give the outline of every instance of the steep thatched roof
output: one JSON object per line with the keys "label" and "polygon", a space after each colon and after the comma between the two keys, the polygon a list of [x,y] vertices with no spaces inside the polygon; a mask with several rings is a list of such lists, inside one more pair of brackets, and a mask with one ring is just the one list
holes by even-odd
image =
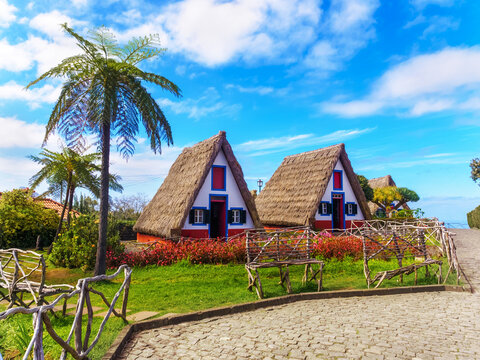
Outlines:
{"label": "steep thatched roof", "polygon": [[387,175],[385,176],[376,178],[368,180],[369,185],[372,189],[392,186],[396,186],[396,185],[391,175]]}
{"label": "steep thatched roof", "polygon": [[313,226],[317,209],[331,177],[336,163],[340,159],[363,214],[369,220],[370,214],[364,194],[345,151],[344,143],[324,148],[286,157],[256,199],[256,203],[260,218],[264,225],[291,226],[301,226],[306,225]]}
{"label": "steep thatched roof", "polygon": [[[387,175],[385,176],[376,178],[368,180],[369,185],[373,189],[388,187],[392,186],[396,187],[396,184],[391,175]],[[377,210],[380,207],[374,203],[370,201],[368,204],[371,213],[374,214]],[[409,205],[405,204],[404,203],[403,208],[407,210],[410,210]]]}
{"label": "steep thatched roof", "polygon": [[179,236],[182,227],[219,151],[223,151],[252,219],[255,227],[261,227],[254,201],[245,181],[241,167],[234,155],[231,147],[226,138],[226,133],[221,130],[218,134],[191,147],[184,149],[172,166],[167,176],[154,197],[145,208],[134,226],[133,231],[158,236]]}

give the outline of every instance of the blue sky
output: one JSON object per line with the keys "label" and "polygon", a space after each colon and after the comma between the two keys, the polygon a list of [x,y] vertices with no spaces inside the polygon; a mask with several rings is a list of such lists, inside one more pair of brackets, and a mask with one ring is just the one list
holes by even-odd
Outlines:
{"label": "blue sky", "polygon": [[[465,222],[465,213],[480,204],[480,189],[470,178],[469,160],[480,155],[480,57],[479,34],[480,2],[444,0],[332,0],[328,1],[298,0],[199,0],[167,1],[120,0],[24,1],[0,0],[0,191],[26,185],[38,167],[25,157],[40,151],[45,126],[61,84],[60,80],[44,82],[29,92],[23,87],[65,57],[79,53],[74,42],[60,31],[59,24],[66,22],[84,35],[89,28],[104,25],[111,28],[121,43],[135,36],[158,33],[167,50],[163,58],[142,65],[145,69],[165,76],[180,86],[184,96],[179,100],[154,87],[148,87],[165,112],[173,130],[174,146],[163,150],[161,155],[152,154],[141,132],[135,155],[126,162],[116,153],[112,153],[112,170],[123,177],[124,193],[153,195],[183,147],[191,145],[224,130],[242,166],[250,188],[256,188],[256,179],[268,180],[285,156],[343,142],[355,171],[370,178],[391,174],[398,185],[415,189],[422,199],[418,204],[429,216],[437,216],[444,220]],[[62,140],[52,136],[46,148],[58,150]]]}

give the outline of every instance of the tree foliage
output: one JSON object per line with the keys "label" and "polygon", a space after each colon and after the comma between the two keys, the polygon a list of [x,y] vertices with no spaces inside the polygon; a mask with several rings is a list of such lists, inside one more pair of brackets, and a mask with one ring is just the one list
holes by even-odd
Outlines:
{"label": "tree foliage", "polygon": [[373,199],[374,194],[373,190],[370,185],[369,186],[368,180],[365,176],[361,175],[357,175],[357,177],[364,193],[367,201],[372,201]]}
{"label": "tree foliage", "polygon": [[86,39],[65,24],[62,26],[66,33],[75,39],[81,54],[67,58],[32,82],[26,87],[30,87],[47,78],[65,78],[60,95],[51,114],[46,128],[45,141],[56,130],[65,137],[69,145],[85,144],[85,134],[91,133],[97,135],[99,139],[98,143],[102,153],[99,235],[95,274],[104,274],[106,270],[106,244],[109,203],[108,195],[109,179],[110,142],[112,135],[117,139],[117,149],[126,158],[133,155],[140,122],[145,129],[153,152],[161,152],[162,141],[169,145],[173,144],[171,128],[163,112],[147,89],[143,86],[143,82],[151,83],[179,97],[181,92],[178,86],[162,76],[141,70],[136,64],[160,56],[166,50],[158,47],[160,37],[153,35],[131,39],[124,47],[119,46],[113,34],[107,29],[103,27],[91,32]]}
{"label": "tree foliage", "polygon": [[58,214],[53,210],[49,209],[45,209],[41,203],[34,200],[31,196],[31,192],[21,189],[15,189],[11,191],[2,193],[0,201],[0,248],[9,248],[13,247],[24,248],[30,248],[35,247],[37,236],[41,235],[42,243],[47,246],[54,238],[56,228],[59,218]]}
{"label": "tree foliage", "polygon": [[[89,190],[94,196],[98,197],[100,193],[100,174],[101,168],[99,164],[101,154],[97,153],[84,154],[69,148],[63,148],[61,152],[55,152],[45,149],[37,156],[30,156],[29,158],[43,167],[30,180],[31,189],[35,189],[41,182],[46,181],[49,186],[47,191],[42,195],[56,195],[64,205],[62,211],[59,221],[55,238],[48,250],[48,254],[52,251],[52,246],[56,239],[62,228],[65,211],[67,210],[67,229],[70,223],[70,216],[73,206],[74,194],[77,188],[83,188]],[[110,186],[113,190],[120,191],[124,190],[118,182],[120,178],[114,175],[110,175]],[[62,197],[65,192],[65,198]]]}
{"label": "tree foliage", "polygon": [[137,220],[144,208],[148,203],[148,199],[145,194],[138,194],[134,195],[119,197],[112,199],[111,210],[112,216],[118,220]]}
{"label": "tree foliage", "polygon": [[480,159],[478,158],[473,158],[470,164],[471,172],[471,177],[474,182],[478,182],[476,181],[480,180]]}
{"label": "tree foliage", "polygon": [[412,190],[403,187],[399,188],[392,186],[387,187],[377,188],[374,191],[373,202],[382,210],[388,215],[391,211],[396,210],[403,206],[408,202],[415,202],[420,199],[417,193]]}

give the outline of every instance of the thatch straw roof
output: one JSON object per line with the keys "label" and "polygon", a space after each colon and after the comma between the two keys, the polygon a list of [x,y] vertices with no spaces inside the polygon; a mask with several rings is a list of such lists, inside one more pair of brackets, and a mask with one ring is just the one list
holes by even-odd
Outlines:
{"label": "thatch straw roof", "polygon": [[372,189],[393,186],[397,187],[391,175],[387,175],[385,176],[376,178],[368,180],[369,185]]}
{"label": "thatch straw roof", "polygon": [[223,151],[252,219],[255,227],[261,227],[254,201],[245,181],[241,167],[234,155],[231,147],[226,138],[226,134],[223,130],[218,134],[191,147],[184,149],[172,166],[167,176],[154,197],[145,208],[133,228],[137,232],[158,236],[167,237],[180,235],[182,227],[219,151]]}
{"label": "thatch straw roof", "polygon": [[[371,188],[374,189],[393,186],[393,188],[397,186],[391,175],[387,175],[385,176],[376,178],[368,180],[368,182]],[[379,206],[372,202],[368,202],[368,205],[371,212],[373,214],[376,212],[379,207]],[[407,210],[410,210],[409,205],[405,204],[404,203],[403,208]]]}
{"label": "thatch straw roof", "polygon": [[317,209],[331,177],[336,163],[340,159],[363,214],[365,218],[370,219],[370,214],[365,196],[356,176],[346,153],[344,143],[324,148],[286,157],[257,197],[256,202],[261,221],[265,225],[290,226],[313,226]]}

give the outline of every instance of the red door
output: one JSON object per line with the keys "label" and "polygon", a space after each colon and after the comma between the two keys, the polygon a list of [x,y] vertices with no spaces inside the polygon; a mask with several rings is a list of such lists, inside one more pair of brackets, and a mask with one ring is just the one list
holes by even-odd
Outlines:
{"label": "red door", "polygon": [[211,210],[210,217],[211,215],[210,222],[210,237],[213,238],[226,237],[226,197],[212,197],[210,204],[210,212]]}
{"label": "red door", "polygon": [[344,203],[343,194],[332,194],[332,223],[334,229],[344,229]]}

